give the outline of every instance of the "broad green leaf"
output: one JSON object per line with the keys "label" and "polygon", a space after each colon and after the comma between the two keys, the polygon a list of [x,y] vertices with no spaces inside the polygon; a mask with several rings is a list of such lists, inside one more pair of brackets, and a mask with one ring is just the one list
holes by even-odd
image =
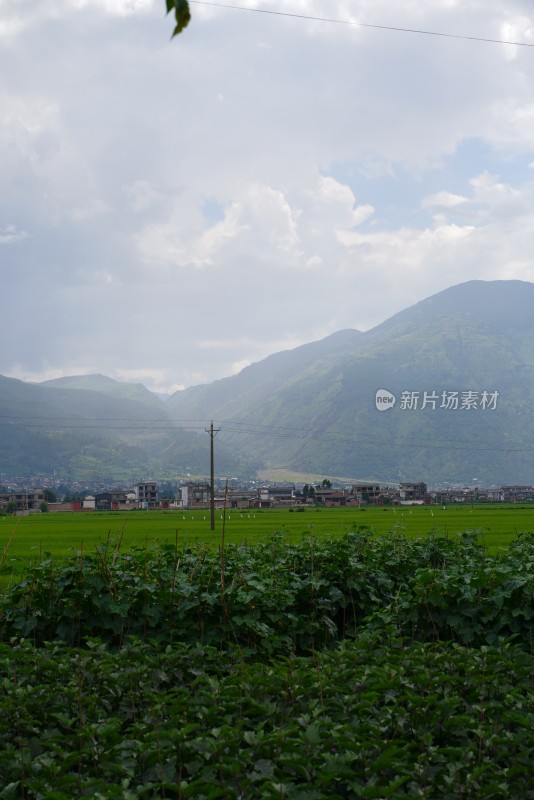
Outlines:
{"label": "broad green leaf", "polygon": [[186,28],[190,21],[191,17],[189,5],[187,0],[174,0],[175,14],[176,21],[177,23],[174,30],[172,38],[183,31],[182,30]]}

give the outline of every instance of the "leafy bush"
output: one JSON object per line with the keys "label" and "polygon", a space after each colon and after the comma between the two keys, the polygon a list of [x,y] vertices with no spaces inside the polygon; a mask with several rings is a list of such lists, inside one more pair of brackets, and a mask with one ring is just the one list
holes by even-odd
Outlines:
{"label": "leafy bush", "polygon": [[268,545],[209,550],[163,547],[123,554],[112,544],[58,566],[49,560],[28,571],[21,582],[3,591],[0,623],[0,796],[3,800],[144,799],[351,800],[355,798],[499,799],[506,797],[534,798],[532,731],[534,727],[532,634],[534,535],[522,535],[499,556],[488,556],[476,534],[409,541],[397,536],[374,539],[361,530],[340,540],[309,540],[290,546],[281,533]]}
{"label": "leafy bush", "polygon": [[398,535],[374,539],[363,531],[335,540],[308,539],[297,545],[287,543],[281,533],[268,544],[251,547],[231,546],[217,553],[203,548],[176,549],[168,545],[124,554],[111,545],[100,547],[94,555],[79,555],[66,564],[56,565],[50,560],[28,570],[22,581],[3,592],[0,614],[0,639],[29,636],[36,645],[50,640],[80,645],[93,636],[117,646],[133,635],[165,644],[179,642],[220,646],[238,645],[246,653],[307,653],[358,635],[364,628],[395,628],[408,642],[449,640],[466,645],[495,644],[510,637],[530,649],[534,640],[534,534],[525,534],[499,556],[489,556],[475,533],[452,538],[434,537],[410,541]]}
{"label": "leafy bush", "polygon": [[53,643],[37,649],[25,641],[0,648],[1,699],[0,732],[0,798],[69,798],[222,798],[324,800],[375,798],[533,798],[532,755],[533,708],[532,703],[533,657],[517,646],[466,648],[456,645],[406,645],[396,637],[370,633],[356,641],[316,655],[247,663],[239,650],[180,645],[166,647],[134,641],[117,651],[93,640],[84,651]]}

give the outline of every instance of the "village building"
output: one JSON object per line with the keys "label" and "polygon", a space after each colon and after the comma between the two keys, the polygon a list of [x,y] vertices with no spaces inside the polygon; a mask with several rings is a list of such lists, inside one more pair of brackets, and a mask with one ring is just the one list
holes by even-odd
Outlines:
{"label": "village building", "polygon": [[427,484],[423,482],[419,482],[413,483],[405,482],[400,484],[399,489],[401,502],[404,501],[425,501],[428,497],[428,493]]}
{"label": "village building", "polygon": [[209,507],[210,501],[210,485],[206,482],[191,482],[187,483],[180,488],[180,492],[179,503],[181,507],[185,509],[204,508]]}
{"label": "village building", "polygon": [[341,507],[347,505],[347,494],[343,491],[339,489],[316,488],[314,496],[316,502],[326,507]]}
{"label": "village building", "polygon": [[135,497],[136,501],[140,506],[145,508],[155,506],[158,502],[158,490],[156,482],[142,482],[134,485],[133,490],[135,493]]}
{"label": "village building", "polygon": [[276,485],[262,486],[257,491],[257,497],[255,504],[258,508],[281,507],[291,507],[295,505],[296,501],[294,484],[278,484]]}
{"label": "village building", "polygon": [[17,512],[24,512],[39,511],[42,503],[46,501],[45,494],[43,487],[38,487],[31,489],[26,489],[23,491],[0,493],[0,508],[10,507]]}
{"label": "village building", "polygon": [[505,486],[500,487],[503,495],[503,500],[506,502],[513,502],[532,501],[534,498],[534,487],[531,486],[515,485]]}
{"label": "village building", "polygon": [[374,503],[381,497],[381,489],[379,483],[359,483],[353,485],[351,489],[351,494],[359,503],[363,502]]}

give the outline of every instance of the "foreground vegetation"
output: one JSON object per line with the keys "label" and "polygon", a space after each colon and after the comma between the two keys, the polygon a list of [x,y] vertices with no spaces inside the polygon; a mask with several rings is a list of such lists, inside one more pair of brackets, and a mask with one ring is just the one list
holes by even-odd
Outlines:
{"label": "foreground vegetation", "polygon": [[3,798],[139,798],[298,798],[302,800],[337,800],[341,798],[533,798],[532,770],[532,657],[516,646],[506,645],[478,650],[455,646],[412,644],[368,634],[353,643],[306,658],[289,657],[268,662],[243,661],[240,652],[221,652],[212,648],[178,645],[163,650],[153,645],[134,643],[115,653],[100,644],[82,651],[51,645],[37,651],[26,643],[0,649],[0,669],[4,677],[0,737],[0,770],[4,783]]}
{"label": "foreground vegetation", "polygon": [[475,534],[409,540],[399,535],[376,537],[360,531],[332,539],[309,538],[293,544],[283,533],[262,544],[214,548],[163,544],[122,553],[118,539],[60,565],[50,559],[26,571],[22,580],[3,587],[0,614],[0,798],[63,800],[74,797],[105,798],[297,798],[301,800],[335,800],[339,798],[534,798],[533,757],[534,534],[519,535],[506,550],[491,556]]}
{"label": "foreground vegetation", "polygon": [[312,538],[293,545],[280,533],[264,544],[218,548],[161,545],[122,553],[119,541],[99,546],[94,554],[79,553],[63,565],[49,560],[27,570],[23,580],[4,589],[0,611],[0,641],[16,636],[30,637],[35,644],[57,640],[76,646],[94,637],[117,647],[133,636],[173,645],[175,641],[221,646],[233,641],[248,655],[256,653],[304,654],[358,634],[362,626],[387,627],[393,624],[402,636],[417,641],[452,640],[464,645],[496,644],[500,638],[513,636],[529,649],[532,645],[534,612],[533,557],[534,534],[523,534],[497,556],[488,555],[476,534],[468,533],[452,538],[434,536],[411,541],[399,535],[376,537],[361,531],[334,540]]}

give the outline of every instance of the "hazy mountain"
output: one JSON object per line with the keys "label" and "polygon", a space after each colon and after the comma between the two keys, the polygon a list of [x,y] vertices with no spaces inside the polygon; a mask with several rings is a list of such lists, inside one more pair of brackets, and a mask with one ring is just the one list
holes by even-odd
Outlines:
{"label": "hazy mountain", "polygon": [[[209,439],[205,433],[179,428],[170,418],[161,400],[140,385],[120,384],[103,376],[81,376],[34,384],[0,376],[0,472],[9,475],[27,475],[54,472],[68,478],[81,478],[138,480],[156,476],[170,478],[189,472],[206,475],[209,471]],[[230,451],[223,444],[219,449],[220,466],[230,474],[239,474],[252,468],[248,461],[244,464],[241,456]]]}
{"label": "hazy mountain", "polygon": [[166,402],[165,407],[173,417],[211,419],[214,415],[221,419],[236,414],[240,416],[247,410],[254,416],[256,404],[281,391],[288,385],[292,385],[309,372],[316,374],[322,369],[331,369],[333,363],[353,353],[357,347],[362,334],[355,330],[343,330],[316,342],[303,345],[294,349],[277,353],[247,367],[234,376],[176,392]]}
{"label": "hazy mountain", "polygon": [[[102,375],[76,376],[33,385],[0,376],[0,473],[19,474],[55,471],[72,477],[135,478],[208,473],[209,439],[204,429],[212,418],[220,429],[216,447],[216,471],[221,475],[251,474],[260,465],[311,473],[385,481],[420,480],[442,485],[447,482],[534,483],[534,284],[517,281],[472,281],[445,290],[401,312],[366,333],[348,329],[298,348],[275,354],[244,369],[238,375],[175,393],[165,402],[139,384],[120,383]],[[386,411],[377,411],[377,389],[395,397],[395,404]],[[180,420],[197,420],[192,431],[180,427]]]}
{"label": "hazy mountain", "polygon": [[[506,482],[534,482],[534,449],[529,448],[534,436],[534,284],[517,281],[474,281],[447,289],[398,314],[368,332],[345,331],[314,344],[272,356],[227,379],[174,394],[165,405],[174,416],[214,418],[223,429],[220,441],[230,441],[235,449],[254,452],[267,465],[317,473],[394,480],[426,479],[430,482],[472,482],[474,477],[486,484]],[[395,407],[383,413],[376,410],[375,397],[377,389],[386,389],[396,396]],[[402,408],[402,392],[418,393],[417,409]],[[442,408],[444,393],[458,392],[459,408]],[[477,408],[460,408],[466,392],[476,393]],[[488,400],[493,392],[499,392],[494,410]]]}
{"label": "hazy mountain", "polygon": [[135,384],[119,382],[101,374],[63,377],[42,382],[41,386],[59,389],[74,389],[94,391],[113,397],[129,400],[135,400],[148,406],[153,409],[161,409],[162,402],[158,395],[150,391],[140,383]]}

